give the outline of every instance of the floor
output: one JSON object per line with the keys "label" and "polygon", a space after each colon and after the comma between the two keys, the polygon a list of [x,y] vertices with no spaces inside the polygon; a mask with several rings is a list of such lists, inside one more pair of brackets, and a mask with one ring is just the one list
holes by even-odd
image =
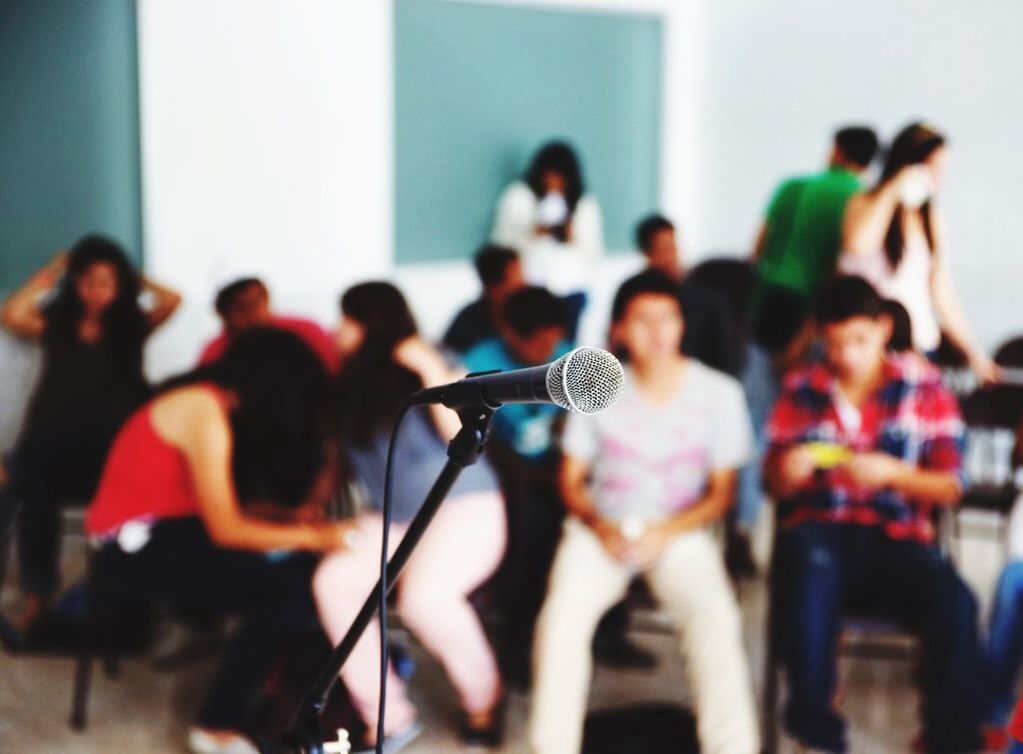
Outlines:
{"label": "floor", "polygon": [[[0,652],[0,753],[101,754],[140,752],[167,754],[187,751],[184,745],[188,725],[212,669],[208,662],[173,674],[158,673],[145,658],[124,663],[120,679],[112,680],[98,674],[93,694],[89,730],[79,734],[67,727],[72,666],[67,658],[12,657]],[[844,660],[841,668],[843,709],[850,723],[853,752],[906,752],[917,729],[918,697],[914,687],[911,663],[868,660]],[[592,688],[591,709],[596,709],[648,700],[662,700],[685,704],[687,693],[683,670],[672,636],[661,629],[659,615],[652,613],[638,617],[634,638],[661,658],[657,670],[648,672],[620,672],[598,667]],[[417,651],[417,672],[411,688],[425,722],[425,733],[405,751],[410,754],[470,751],[460,746],[454,732],[455,709],[453,695],[437,665]],[[980,518],[968,520],[958,552],[959,564],[986,607],[1001,560],[1001,550],[992,542],[991,520]],[[758,689],[762,686],[764,586],[760,580],[742,584],[740,598],[745,618],[747,646]],[[505,746],[498,751],[508,754],[527,754],[523,733],[527,706],[525,694],[511,695]],[[65,574],[73,574],[80,563],[81,542],[67,540]],[[13,582],[4,588],[5,605],[16,608]],[[762,556],[769,534],[759,536],[759,550]],[[788,742],[783,742],[783,753],[794,751]]]}

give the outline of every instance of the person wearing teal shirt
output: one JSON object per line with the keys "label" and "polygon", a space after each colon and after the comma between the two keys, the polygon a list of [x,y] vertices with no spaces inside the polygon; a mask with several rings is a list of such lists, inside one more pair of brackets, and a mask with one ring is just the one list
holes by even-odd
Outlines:
{"label": "person wearing teal shirt", "polygon": [[[534,624],[544,598],[550,565],[559,539],[564,512],[556,484],[560,458],[557,437],[565,412],[552,404],[511,404],[503,406],[495,415],[487,454],[498,472],[506,500],[508,523],[508,544],[496,595],[503,626],[499,656],[505,681],[521,688],[529,687],[530,659]],[[463,363],[470,371],[509,370],[542,365],[568,352],[572,346],[567,337],[565,302],[545,288],[532,286],[511,294],[505,302],[497,321],[499,337],[480,342],[464,355]]]}

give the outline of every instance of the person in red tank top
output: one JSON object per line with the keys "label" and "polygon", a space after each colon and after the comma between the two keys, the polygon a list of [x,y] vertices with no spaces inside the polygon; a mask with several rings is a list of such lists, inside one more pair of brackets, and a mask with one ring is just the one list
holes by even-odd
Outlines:
{"label": "person in red tank top", "polygon": [[[232,637],[189,737],[193,751],[208,753],[257,751],[243,734],[275,655],[296,626],[315,618],[310,582],[319,554],[342,548],[351,524],[324,521],[315,506],[306,504],[325,466],[326,428],[323,421],[329,386],[329,376],[321,361],[297,335],[271,328],[257,328],[237,336],[219,361],[172,381],[127,421],[114,443],[96,495],[87,511],[86,530],[99,550],[94,561],[98,599],[137,598],[159,601],[184,610],[212,610],[241,616],[241,624]],[[272,519],[254,514],[256,506],[276,511]]]}

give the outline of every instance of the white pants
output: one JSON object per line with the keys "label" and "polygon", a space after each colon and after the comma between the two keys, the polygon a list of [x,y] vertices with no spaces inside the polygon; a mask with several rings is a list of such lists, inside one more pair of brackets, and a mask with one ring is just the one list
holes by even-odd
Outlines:
{"label": "white pants", "polygon": [[[701,750],[706,754],[754,754],[759,751],[758,726],[750,677],[742,643],[740,614],[716,544],[707,532],[695,531],[680,535],[669,544],[660,560],[644,574],[654,594],[669,613],[679,635],[682,654],[694,694]],[[594,532],[572,517],[565,524],[564,534],[552,569],[547,598],[538,621],[534,660],[534,684],[529,729],[530,741],[535,754],[577,754],[581,748],[581,737],[592,671],[591,641],[601,615],[623,597],[634,572],[609,555]]]}

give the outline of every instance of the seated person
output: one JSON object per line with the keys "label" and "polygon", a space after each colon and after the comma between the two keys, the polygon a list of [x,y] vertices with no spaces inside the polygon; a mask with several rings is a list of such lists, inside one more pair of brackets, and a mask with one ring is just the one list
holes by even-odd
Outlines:
{"label": "seated person", "polygon": [[727,302],[715,290],[688,280],[677,238],[675,227],[666,217],[655,214],[647,217],[636,227],[636,243],[646,259],[648,269],[658,270],[673,280],[677,281],[686,325],[681,347],[684,354],[718,370],[734,375],[739,371],[739,353],[738,328]]}
{"label": "seated person", "polygon": [[596,416],[570,415],[564,435],[560,487],[569,514],[552,570],[548,596],[537,624],[530,740],[535,754],[579,754],[590,676],[589,644],[601,615],[621,598],[634,575],[642,574],[675,623],[695,698],[701,750],[714,754],[759,752],[758,733],[752,686],[742,644],[740,612],[709,526],[722,518],[733,500],[737,470],[752,450],[752,431],[741,386],[733,379],[679,353],[684,326],[674,282],[649,270],[625,281],[615,297],[612,316],[615,338],[625,347],[627,362],[625,389],[618,404]]}
{"label": "seated person", "polygon": [[525,286],[522,264],[517,252],[509,248],[492,244],[483,247],[475,254],[474,265],[482,285],[482,294],[477,300],[465,306],[456,316],[443,337],[442,345],[455,353],[462,354],[481,341],[498,336],[496,321],[505,302],[510,294]]}
{"label": "seated person", "polygon": [[[995,593],[986,651],[987,679],[988,684],[984,715],[985,724],[998,730],[1005,727],[1013,710],[1023,659],[1023,493],[1020,493],[1009,517],[1007,551],[1008,561],[999,578]],[[1018,468],[1023,461],[1023,425],[1018,429],[1014,460]]]}
{"label": "seated person", "polygon": [[866,610],[894,618],[922,635],[922,679],[924,736],[928,753],[969,752],[979,750],[979,662],[976,599],[948,560],[936,549],[931,515],[935,507],[957,505],[961,495],[961,450],[964,430],[955,398],[944,388],[937,370],[916,353],[895,354],[885,350],[893,329],[879,294],[862,278],[842,277],[825,284],[815,305],[816,325],[824,340],[825,361],[789,373],[769,423],[765,471],[769,491],[777,502],[781,529],[776,556],[777,629],[789,676],[789,697],[783,717],[788,731],[804,746],[827,752],[847,751],[845,723],[833,705],[836,683],[836,647],[844,608]]}
{"label": "seated person", "polygon": [[124,425],[113,445],[96,495],[86,515],[86,532],[98,548],[93,559],[94,583],[102,586],[93,599],[155,600],[181,611],[216,611],[241,617],[203,701],[188,742],[192,751],[208,754],[256,754],[257,748],[247,737],[263,689],[282,647],[315,616],[311,585],[318,554],[344,547],[354,525],[323,520],[320,506],[303,504],[314,497],[324,458],[325,433],[321,419],[328,404],[329,376],[317,356],[296,335],[269,328],[256,328],[237,337],[217,362],[170,381]]}
{"label": "seated person", "polygon": [[[385,469],[390,438],[400,403],[414,391],[459,379],[438,351],[423,339],[402,293],[388,282],[366,282],[348,289],[341,299],[342,319],[336,335],[343,363],[334,389],[337,433],[343,452],[346,471],[365,488],[368,505],[355,519],[356,545],[326,557],[315,575],[314,590],[321,619],[333,643],[342,641],[379,576]],[[496,475],[484,458],[464,470],[433,519],[397,583],[396,609],[404,624],[444,668],[463,709],[462,736],[467,744],[495,745],[499,743],[502,689],[496,660],[469,597],[497,568],[504,553],[505,510]],[[440,405],[415,408],[406,417],[394,451],[393,517],[389,545],[396,548],[446,460],[447,443],[462,426],[455,412]],[[389,675],[386,714],[381,726],[378,716],[380,664],[379,628],[374,625],[363,635],[340,673],[367,731],[355,748],[374,746],[378,725],[383,729],[385,751],[395,751],[418,734],[417,710],[393,669]]]}
{"label": "seated person", "polygon": [[223,326],[222,333],[205,345],[199,359],[199,365],[207,365],[220,358],[233,338],[239,333],[254,327],[273,327],[293,332],[305,341],[320,358],[330,371],[336,371],[337,356],[331,337],[321,326],[311,320],[295,317],[280,316],[272,312],[269,292],[264,282],[257,278],[242,278],[223,287],[218,293],[215,300],[215,308]]}
{"label": "seated person", "polygon": [[[511,404],[503,407],[494,417],[488,455],[497,470],[506,499],[508,522],[507,556],[503,564],[499,599],[503,616],[504,640],[500,655],[508,682],[528,687],[530,650],[535,620],[543,600],[550,565],[560,532],[563,509],[555,486],[559,455],[556,438],[557,424],[565,412],[551,404]],[[500,337],[484,340],[466,353],[462,362],[470,371],[511,370],[544,364],[567,353],[572,348],[566,337],[564,301],[542,287],[527,287],[509,296],[498,322]]]}

